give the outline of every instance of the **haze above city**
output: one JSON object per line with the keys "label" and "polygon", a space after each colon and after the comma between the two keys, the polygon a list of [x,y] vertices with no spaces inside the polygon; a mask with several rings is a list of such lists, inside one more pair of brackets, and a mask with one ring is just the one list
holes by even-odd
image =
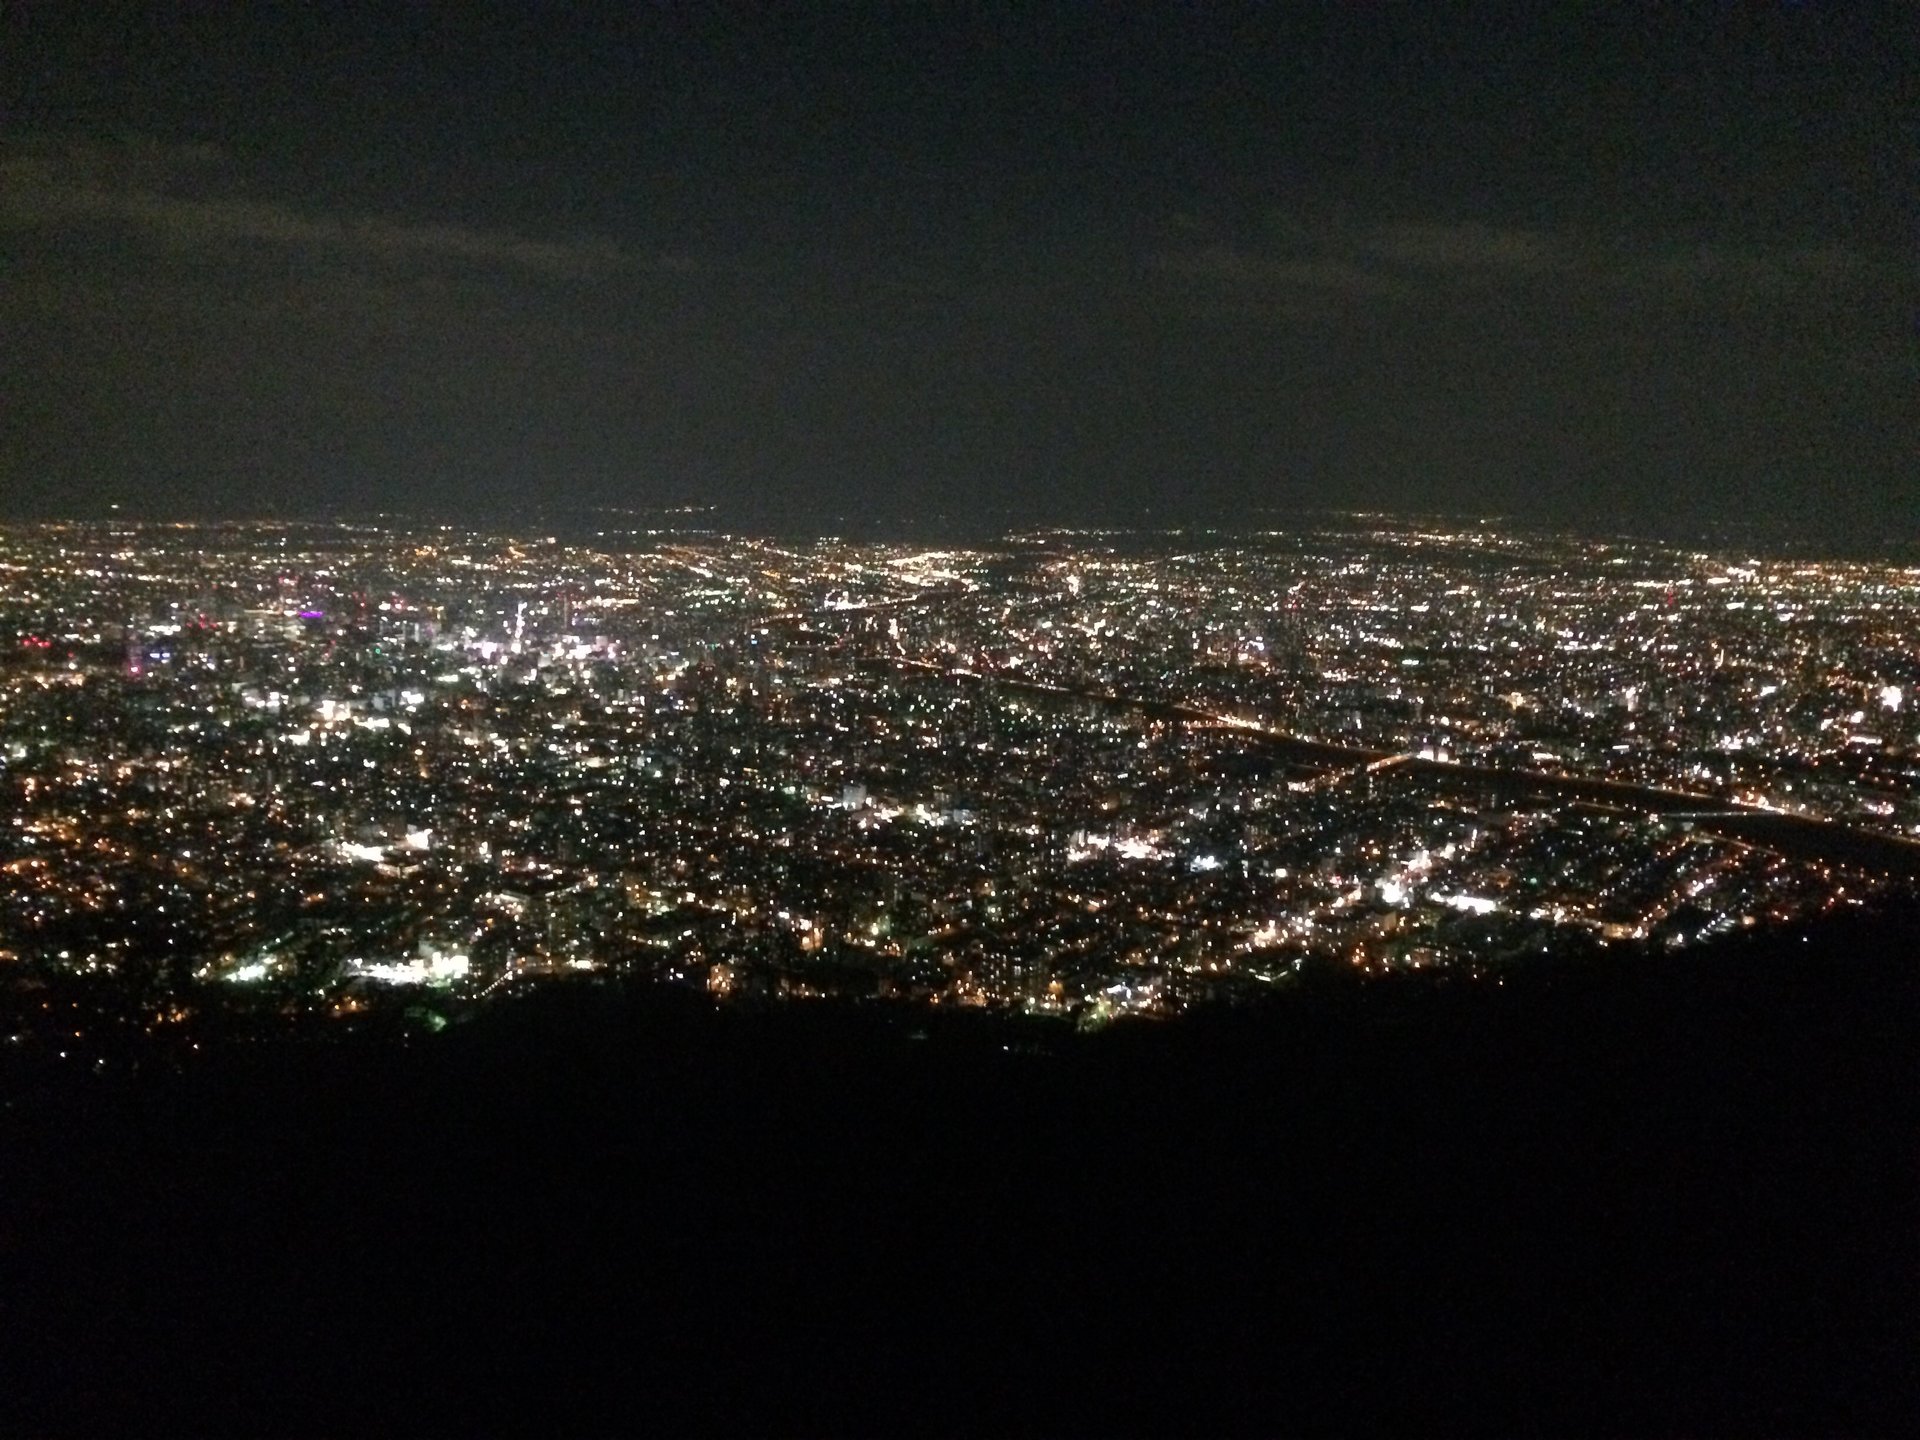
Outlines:
{"label": "haze above city", "polygon": [[717,505],[732,528],[843,530],[862,524],[1209,524],[1289,507],[1441,511],[1595,530],[1681,534],[1730,523],[1842,547],[1914,537],[1916,440],[1911,133],[1895,88],[1917,56],[1911,8],[1812,4],[1726,7],[1032,7],[1012,16],[938,6],[796,10],[749,28],[726,8],[667,8],[592,20],[502,8],[184,15],[106,7],[9,7],[0,21],[0,333],[0,518],[282,516],[400,509],[486,520],[548,507]]}

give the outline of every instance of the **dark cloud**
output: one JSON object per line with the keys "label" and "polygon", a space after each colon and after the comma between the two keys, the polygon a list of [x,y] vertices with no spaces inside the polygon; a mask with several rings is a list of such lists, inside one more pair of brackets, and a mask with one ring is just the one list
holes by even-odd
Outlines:
{"label": "dark cloud", "polygon": [[1217,243],[1165,254],[1155,261],[1155,268],[1168,276],[1240,290],[1268,300],[1290,294],[1314,297],[1337,296],[1360,298],[1386,297],[1402,293],[1405,288],[1398,278],[1364,262],[1364,255],[1340,257],[1324,254],[1273,254]]}
{"label": "dark cloud", "polygon": [[1507,227],[1481,222],[1418,222],[1383,225],[1366,234],[1363,243],[1367,251],[1393,265],[1443,271],[1487,271],[1526,274],[1557,268],[1565,259],[1565,248],[1550,235],[1537,230]]}
{"label": "dark cloud", "polygon": [[[1483,294],[1489,284],[1522,294],[1551,297],[1575,291],[1635,294],[1637,304],[1656,308],[1704,301],[1733,309],[1758,303],[1822,305],[1875,292],[1891,303],[1902,289],[1903,269],[1890,255],[1866,253],[1840,244],[1808,245],[1697,241],[1656,234],[1585,234],[1572,230],[1432,220],[1319,227],[1285,225],[1277,238],[1238,243],[1206,239],[1161,252],[1154,268],[1165,275],[1213,287],[1212,309],[1226,314],[1232,294],[1242,295],[1250,313],[1286,315],[1286,300],[1341,298],[1357,306],[1422,302]],[[1340,313],[1324,306],[1302,313]]]}
{"label": "dark cloud", "polygon": [[159,246],[186,249],[257,245],[328,251],[368,259],[438,259],[566,274],[591,273],[635,262],[605,239],[558,241],[446,223],[411,223],[373,215],[315,213],[292,203],[218,194],[230,168],[220,152],[208,146],[168,146],[140,140],[111,145],[75,140],[41,140],[0,148],[0,228],[55,231],[89,223],[109,223]]}

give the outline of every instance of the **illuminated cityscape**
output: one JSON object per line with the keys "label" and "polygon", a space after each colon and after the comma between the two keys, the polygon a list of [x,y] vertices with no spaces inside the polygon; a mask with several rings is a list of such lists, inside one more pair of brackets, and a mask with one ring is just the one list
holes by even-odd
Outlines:
{"label": "illuminated cityscape", "polygon": [[1043,1014],[1085,1028],[1269,995],[1329,967],[1368,976],[1413,969],[1487,985],[1541,954],[1678,950],[1722,933],[1808,919],[1902,891],[1920,871],[1920,572],[1882,564],[1816,562],[1507,531],[1489,525],[1347,516],[1264,534],[1040,531],[963,549],[829,540],[788,543],[684,530],[600,532],[578,541],[432,527],[284,524],[19,526],[0,532],[0,975],[10,992],[11,1046],[102,1067],[129,1042],[191,1048],[213,1020],[254,1033],[342,1033],[383,1020],[426,1031],[562,976],[660,982],[737,1003],[824,998]]}

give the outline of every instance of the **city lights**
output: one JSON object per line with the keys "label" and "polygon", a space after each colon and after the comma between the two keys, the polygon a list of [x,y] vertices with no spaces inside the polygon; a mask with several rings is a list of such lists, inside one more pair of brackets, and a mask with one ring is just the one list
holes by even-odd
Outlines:
{"label": "city lights", "polygon": [[625,533],[579,543],[458,531],[265,525],[20,527],[0,532],[0,786],[0,941],[9,974],[107,974],[171,1007],[215,979],[226,1002],[357,1024],[388,990],[433,995],[438,1014],[584,971],[690,986],[722,999],[838,997],[1064,1014],[1158,1017],[1267,990],[1322,962],[1370,974],[1447,967],[1472,980],[1545,950],[1685,946],[1714,935],[1860,904],[1920,874],[1911,689],[1920,648],[1920,577],[1896,567],[1759,558],[1361,517],[1285,533],[1198,536],[1048,531],[968,549]]}

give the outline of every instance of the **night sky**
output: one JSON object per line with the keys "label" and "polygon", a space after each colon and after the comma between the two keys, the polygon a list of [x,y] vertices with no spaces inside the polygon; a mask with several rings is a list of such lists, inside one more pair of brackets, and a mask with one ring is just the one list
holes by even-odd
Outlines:
{"label": "night sky", "polygon": [[0,9],[0,514],[310,515],[400,509],[493,518],[541,507],[713,505],[733,524],[838,528],[894,522],[1232,524],[1303,506],[1463,512],[1650,532],[1733,520],[1843,542],[1920,538],[1920,283],[1914,267],[1920,4],[1188,5],[609,6],[597,21],[557,5],[163,7],[90,2]]}

